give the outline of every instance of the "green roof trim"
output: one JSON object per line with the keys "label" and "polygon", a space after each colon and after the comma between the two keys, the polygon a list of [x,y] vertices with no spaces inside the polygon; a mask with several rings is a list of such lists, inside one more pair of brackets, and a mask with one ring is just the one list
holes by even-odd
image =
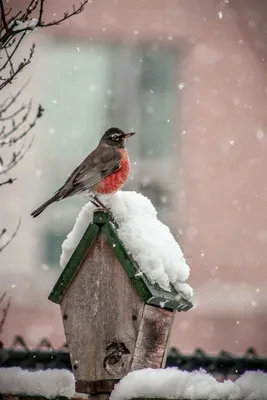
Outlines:
{"label": "green roof trim", "polygon": [[128,252],[120,238],[110,216],[107,212],[100,210],[95,210],[93,220],[89,225],[84,235],[58,280],[48,298],[55,303],[60,303],[67,289],[71,283],[90,247],[100,232],[106,236],[109,244],[118,260],[124,269],[129,278],[136,289],[140,297],[145,303],[171,310],[186,311],[193,307],[192,303],[185,298],[171,286],[171,293],[160,288],[158,284],[151,284],[136,262]]}
{"label": "green roof trim", "polygon": [[48,298],[53,302],[59,304],[61,301],[68,287],[69,287],[77,272],[90,247],[98,235],[100,230],[99,226],[91,222],[70,259],[66,266],[63,270],[59,278],[51,292]]}

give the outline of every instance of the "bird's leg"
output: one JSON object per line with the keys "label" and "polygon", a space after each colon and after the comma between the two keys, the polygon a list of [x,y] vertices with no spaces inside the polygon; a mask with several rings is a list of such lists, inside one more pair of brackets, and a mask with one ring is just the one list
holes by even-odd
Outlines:
{"label": "bird's leg", "polygon": [[97,206],[102,208],[107,212],[108,212],[111,218],[111,220],[114,224],[115,226],[119,226],[118,225],[117,221],[116,221],[114,216],[110,209],[109,209],[98,199],[96,195],[92,196],[93,200],[99,205]]}
{"label": "bird's leg", "polygon": [[98,206],[99,207],[103,208],[104,210],[110,213],[110,211],[96,196],[95,194],[93,197],[92,195],[92,197],[94,201]]}
{"label": "bird's leg", "polygon": [[89,201],[97,208],[100,208],[100,206],[96,201],[92,200]]}

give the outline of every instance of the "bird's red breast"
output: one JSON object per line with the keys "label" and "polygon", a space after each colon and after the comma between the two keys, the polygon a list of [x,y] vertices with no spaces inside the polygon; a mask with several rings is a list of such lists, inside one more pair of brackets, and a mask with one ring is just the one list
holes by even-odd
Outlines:
{"label": "bird's red breast", "polygon": [[110,175],[100,181],[94,188],[95,193],[98,194],[112,194],[116,192],[121,189],[126,182],[129,176],[130,170],[130,162],[127,150],[124,148],[122,149],[118,149],[122,156],[121,163],[121,167],[116,171]]}

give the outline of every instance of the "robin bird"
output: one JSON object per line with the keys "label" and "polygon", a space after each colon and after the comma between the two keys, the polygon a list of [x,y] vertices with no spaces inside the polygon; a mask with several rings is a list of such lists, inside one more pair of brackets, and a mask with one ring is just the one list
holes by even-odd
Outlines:
{"label": "robin bird", "polygon": [[90,201],[97,207],[107,209],[96,195],[109,194],[113,194],[122,188],[128,178],[130,171],[130,162],[126,146],[126,139],[135,134],[135,132],[126,133],[117,127],[112,127],[107,130],[102,137],[98,145],[70,175],[63,186],[57,190],[55,194],[31,214],[32,217],[36,217],[46,209],[51,204],[66,198],[77,194],[88,195]]}

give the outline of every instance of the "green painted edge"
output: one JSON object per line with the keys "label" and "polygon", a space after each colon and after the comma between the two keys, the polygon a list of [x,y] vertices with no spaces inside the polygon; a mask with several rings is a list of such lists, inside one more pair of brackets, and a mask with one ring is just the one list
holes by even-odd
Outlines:
{"label": "green painted edge", "polygon": [[193,304],[182,297],[173,287],[171,293],[162,289],[156,284],[151,284],[144,273],[140,269],[137,263],[127,251],[123,243],[119,237],[116,230],[110,222],[102,226],[101,231],[106,235],[108,242],[117,258],[135,287],[140,297],[145,303],[160,307],[165,309],[181,311],[186,311],[192,308]]}
{"label": "green painted edge", "polygon": [[90,223],[87,229],[66,266],[59,277],[48,298],[54,303],[59,304],[78,271],[80,266],[90,247],[100,232],[104,233],[107,238],[108,242],[117,258],[137,291],[139,296],[146,304],[150,304],[165,309],[181,311],[186,311],[192,308],[193,304],[184,298],[171,285],[171,293],[160,288],[158,284],[151,284],[147,277],[140,269],[138,264],[128,252],[125,246],[117,233],[116,228],[112,222],[110,214],[102,210],[94,210],[93,221]]}
{"label": "green painted edge", "polygon": [[98,225],[103,225],[107,223],[111,220],[111,216],[110,215],[107,211],[99,210],[96,209],[93,214],[93,223],[97,224]]}
{"label": "green painted edge", "polygon": [[75,276],[78,271],[82,261],[86,255],[90,247],[100,231],[100,227],[94,223],[90,223],[87,229],[75,250],[66,266],[63,270],[50,294],[48,299],[57,304],[60,303],[67,289],[70,285]]}
{"label": "green painted edge", "polygon": [[108,242],[112,249],[115,255],[125,271],[127,275],[134,285],[141,299],[145,302],[151,297],[151,293],[145,283],[140,272],[138,265],[128,253],[124,245],[120,239],[116,231],[111,223],[107,223],[101,228],[101,232],[105,234],[107,238]]}

